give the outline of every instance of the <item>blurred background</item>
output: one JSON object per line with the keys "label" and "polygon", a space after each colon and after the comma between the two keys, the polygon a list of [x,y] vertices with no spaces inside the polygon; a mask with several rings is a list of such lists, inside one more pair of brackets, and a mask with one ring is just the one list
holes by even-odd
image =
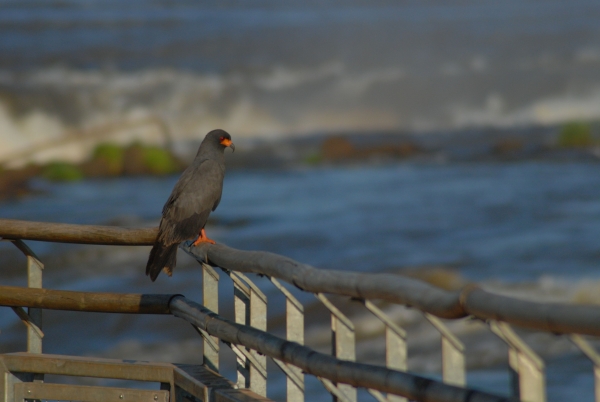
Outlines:
{"label": "blurred background", "polygon": [[[600,175],[600,2],[583,0],[565,1],[251,1],[15,1],[1,0],[0,5],[0,218],[129,226],[156,226],[163,206],[181,170],[191,161],[204,134],[217,127],[230,131],[237,148],[235,154],[226,153],[228,169],[222,201],[206,229],[212,238],[236,248],[272,251],[322,268],[407,274],[453,290],[473,281],[495,291],[525,298],[581,303],[599,303]],[[174,319],[46,312],[44,352],[197,363],[201,358],[201,342],[195,331]],[[149,248],[76,246],[29,242],[45,263],[45,288],[115,292],[180,293],[201,301],[199,265],[181,253],[173,279],[163,275],[153,284],[143,274]],[[592,367],[563,338],[521,333],[548,362],[549,401],[593,396]],[[468,345],[469,385],[507,394],[506,349],[480,324],[460,321],[452,328]],[[439,377],[439,339],[415,311],[388,307],[409,334],[410,370]],[[11,244],[2,243],[0,279],[4,285],[25,285],[25,260]],[[5,352],[25,349],[24,328],[9,310],[0,315],[0,351]],[[307,344],[328,351],[328,324],[325,312],[308,329]],[[359,340],[372,346],[358,360],[376,362],[382,359],[381,339],[366,331]],[[276,305],[270,311],[273,332],[278,334],[281,312]],[[283,399],[283,381],[273,382],[270,397]],[[355,305],[339,300],[360,324]],[[224,296],[222,314],[230,315],[230,298]],[[313,400],[328,399],[316,385]],[[231,284],[223,280],[222,294],[231,294]],[[262,283],[270,298],[279,296]],[[310,305],[311,295],[298,295]]]}

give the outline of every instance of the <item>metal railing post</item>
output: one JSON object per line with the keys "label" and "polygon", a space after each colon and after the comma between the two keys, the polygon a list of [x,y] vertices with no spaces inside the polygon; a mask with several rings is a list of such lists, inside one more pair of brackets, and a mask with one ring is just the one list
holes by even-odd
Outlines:
{"label": "metal railing post", "polygon": [[[405,331],[391,320],[389,316],[385,313],[371,301],[362,299],[362,301],[366,308],[384,323],[386,328],[386,367],[401,371],[407,371],[407,336]],[[386,399],[390,402],[407,402],[407,398],[394,395],[388,394]]]}
{"label": "metal railing post", "polygon": [[[355,361],[355,329],[353,323],[332,303],[328,300],[326,296],[321,293],[316,293],[317,298],[328,308],[331,313],[332,343],[332,352],[335,357],[345,360],[351,361]],[[350,401],[357,401],[357,390],[352,386],[345,384],[337,384],[337,388],[345,397],[344,399]],[[339,399],[334,395],[334,402]]]}
{"label": "metal railing post", "polygon": [[[203,305],[207,308],[218,314],[218,291],[219,275],[215,269],[206,263],[202,263],[203,283]],[[203,334],[203,361],[206,366],[215,371],[218,372],[219,368],[219,339],[207,334]]]}
{"label": "metal railing post", "polygon": [[460,386],[466,386],[466,375],[464,351],[464,345],[448,328],[440,319],[428,313],[423,313],[427,320],[437,329],[441,336],[442,356],[442,375],[444,383]]}
{"label": "metal railing post", "polygon": [[509,363],[511,367],[518,375],[518,388],[519,396],[523,401],[532,402],[545,402],[546,398],[544,364],[543,360],[521,339],[507,323],[491,320],[489,324],[492,331],[509,346]]}
{"label": "metal railing post", "polygon": [[[233,280],[234,292],[234,317],[237,324],[248,325],[249,308],[249,289],[240,281],[234,279],[234,274],[232,271],[231,276]],[[240,346],[231,345],[232,349],[236,352],[237,358],[237,386],[240,388],[249,388],[250,384],[249,371],[249,363],[247,358],[243,353]]]}
{"label": "metal railing post", "polygon": [[[228,272],[234,283],[234,296],[235,322],[244,325],[248,325],[261,330],[266,331],[267,299],[263,292],[258,289],[248,277],[238,272]],[[232,347],[238,356],[238,386],[242,388],[248,388],[260,395],[266,396],[267,376],[267,360],[266,356],[260,355],[256,351],[232,345]]]}
{"label": "metal railing post", "polygon": [[[286,339],[290,341],[296,342],[302,345],[304,344],[304,309],[302,304],[276,279],[271,276],[270,281],[283,293],[286,298]],[[274,360],[277,365],[286,373],[286,382],[287,402],[304,402],[304,376],[301,369],[287,364],[278,360]]]}
{"label": "metal railing post", "polygon": [[571,334],[569,337],[572,342],[582,351],[587,358],[591,360],[594,365],[594,384],[595,402],[600,402],[600,355],[591,344],[580,335],[576,334]]}
{"label": "metal railing post", "polygon": [[[42,353],[42,340],[43,336],[42,327],[42,309],[36,308],[28,308],[27,314],[24,314],[24,310],[14,310],[27,325],[27,351],[30,353]],[[42,288],[42,276],[44,265],[30,248],[21,240],[13,240],[12,243],[27,257],[27,266],[28,288]]]}

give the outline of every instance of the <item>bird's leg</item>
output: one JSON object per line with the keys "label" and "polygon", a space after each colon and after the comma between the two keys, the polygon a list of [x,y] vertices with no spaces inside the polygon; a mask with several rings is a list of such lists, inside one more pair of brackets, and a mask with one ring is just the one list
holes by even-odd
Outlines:
{"label": "bird's leg", "polygon": [[215,244],[215,241],[211,239],[209,239],[206,235],[205,228],[201,229],[200,233],[197,239],[192,244],[194,247],[197,246],[201,243],[206,242],[211,244]]}

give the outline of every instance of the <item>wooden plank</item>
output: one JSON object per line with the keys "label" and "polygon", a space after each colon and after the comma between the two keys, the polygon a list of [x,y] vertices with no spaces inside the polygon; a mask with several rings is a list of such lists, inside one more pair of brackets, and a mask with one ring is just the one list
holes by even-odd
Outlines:
{"label": "wooden plank", "polygon": [[93,377],[167,383],[172,383],[174,366],[167,363],[154,363],[85,357],[77,357],[57,355],[21,353],[0,355],[0,359],[5,369],[11,372],[38,373],[61,375]]}
{"label": "wooden plank", "polygon": [[204,384],[196,378],[185,371],[177,367],[174,367],[173,372],[174,385],[182,389],[186,392],[198,398],[200,398],[204,401],[208,401],[210,389]]}
{"label": "wooden plank", "polygon": [[223,389],[215,391],[214,396],[214,401],[217,402],[272,402],[272,400],[260,395],[255,393],[249,389],[235,389],[227,390]]}
{"label": "wooden plank", "polygon": [[188,364],[174,364],[177,370],[185,373],[199,382],[210,388],[234,389],[235,384],[208,367],[200,365]]}
{"label": "wooden plank", "polygon": [[124,388],[55,384],[35,382],[16,383],[14,402],[22,402],[26,399],[37,400],[76,401],[93,402],[125,402],[129,401],[142,402],[169,402],[169,391],[155,390],[156,391]]}
{"label": "wooden plank", "polygon": [[[219,374],[207,367],[198,365],[180,364],[176,364],[175,377],[176,384],[178,384],[178,373],[183,373],[199,382],[205,386],[207,390],[206,397],[206,401],[254,402],[259,401],[272,401],[263,396],[257,394],[249,389],[237,389],[235,384]],[[187,392],[193,393],[186,389]]]}
{"label": "wooden plank", "polygon": [[176,295],[169,294],[130,294],[108,293],[98,293],[29,288],[6,286],[0,286],[0,306],[21,307],[76,311],[121,313],[150,314],[170,314],[169,305],[170,299]]}

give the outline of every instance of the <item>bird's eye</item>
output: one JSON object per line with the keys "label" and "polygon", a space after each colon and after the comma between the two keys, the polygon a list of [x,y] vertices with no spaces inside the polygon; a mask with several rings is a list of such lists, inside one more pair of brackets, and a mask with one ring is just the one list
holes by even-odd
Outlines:
{"label": "bird's eye", "polygon": [[222,142],[225,138],[224,137],[220,137],[219,141]]}

